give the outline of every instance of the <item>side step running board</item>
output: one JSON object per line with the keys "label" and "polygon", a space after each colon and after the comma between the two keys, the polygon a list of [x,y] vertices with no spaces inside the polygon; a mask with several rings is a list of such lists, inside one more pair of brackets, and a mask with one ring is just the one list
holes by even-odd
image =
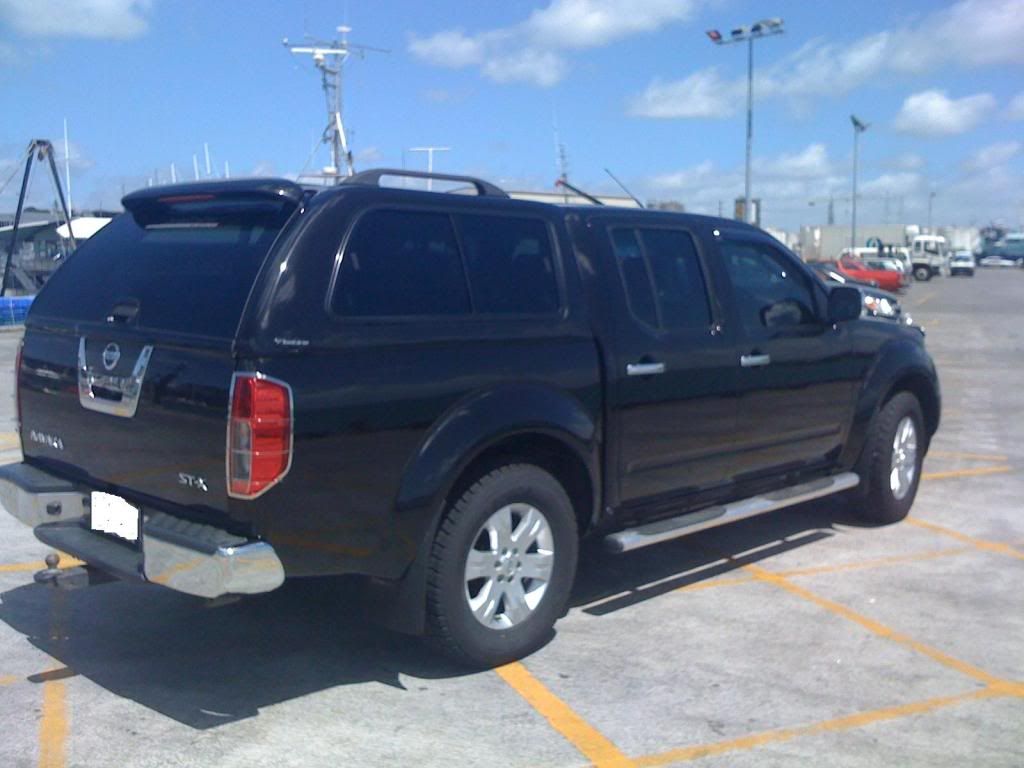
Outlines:
{"label": "side step running board", "polygon": [[659,543],[700,531],[770,512],[849,489],[859,485],[860,479],[856,473],[846,472],[815,480],[719,506],[715,506],[611,534],[605,537],[606,546],[612,553],[620,553]]}

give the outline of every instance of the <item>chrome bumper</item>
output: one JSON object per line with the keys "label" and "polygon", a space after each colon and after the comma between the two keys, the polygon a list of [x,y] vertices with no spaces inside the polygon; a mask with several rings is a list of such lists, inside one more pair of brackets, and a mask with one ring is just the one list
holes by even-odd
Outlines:
{"label": "chrome bumper", "polygon": [[33,528],[38,539],[94,566],[122,577],[135,577],[181,592],[206,598],[235,594],[255,594],[274,590],[284,582],[284,569],[272,546],[266,542],[241,538],[214,527],[181,520],[162,513],[145,510],[142,518],[141,550],[92,532],[83,523],[89,512],[89,494],[71,483],[26,464],[0,466],[0,502],[12,516]]}

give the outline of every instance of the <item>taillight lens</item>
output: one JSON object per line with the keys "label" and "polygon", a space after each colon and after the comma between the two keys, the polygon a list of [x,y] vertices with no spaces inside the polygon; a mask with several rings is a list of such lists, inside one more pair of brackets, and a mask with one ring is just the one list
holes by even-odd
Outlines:
{"label": "taillight lens", "polygon": [[292,446],[292,402],[291,389],[287,384],[258,374],[237,373],[233,380],[228,432],[228,490],[230,495],[239,498],[255,498],[285,477],[290,467]]}

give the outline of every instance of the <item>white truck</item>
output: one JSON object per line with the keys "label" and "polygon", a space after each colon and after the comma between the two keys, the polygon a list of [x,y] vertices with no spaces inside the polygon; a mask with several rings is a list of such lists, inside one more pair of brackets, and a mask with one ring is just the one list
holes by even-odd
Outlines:
{"label": "white truck", "polygon": [[914,236],[911,245],[911,256],[914,278],[919,281],[926,281],[935,276],[949,273],[949,252],[946,238],[938,235],[923,234]]}

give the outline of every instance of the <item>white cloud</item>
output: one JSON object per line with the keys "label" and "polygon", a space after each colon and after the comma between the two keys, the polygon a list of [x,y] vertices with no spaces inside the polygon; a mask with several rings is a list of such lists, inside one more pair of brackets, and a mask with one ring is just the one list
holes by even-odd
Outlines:
{"label": "white cloud", "polygon": [[800,152],[792,154],[784,154],[773,160],[755,163],[754,170],[760,174],[784,178],[807,179],[813,179],[828,176],[833,170],[825,146],[819,142],[810,145]]}
{"label": "white cloud", "polygon": [[969,172],[978,172],[1002,166],[1021,153],[1022,145],[1020,141],[1002,141],[985,146],[975,151],[965,160],[964,167]]}
{"label": "white cloud", "polygon": [[744,86],[723,79],[714,67],[696,72],[683,80],[670,82],[654,81],[640,94],[633,99],[628,110],[630,115],[653,118],[718,118],[734,114],[744,103]]}
{"label": "white cloud", "polygon": [[981,93],[957,99],[950,99],[944,91],[932,89],[913,94],[906,98],[893,123],[894,127],[899,131],[920,136],[944,136],[960,134],[969,131],[996,108],[996,99],[990,93]]}
{"label": "white cloud", "polygon": [[694,0],[647,0],[641,3],[624,3],[619,0],[554,0],[547,7],[534,11],[523,26],[535,43],[559,48],[583,48],[600,46],[631,35],[654,31],[669,23],[685,20],[692,16],[697,4]]}
{"label": "white cloud", "polygon": [[869,196],[906,196],[919,189],[922,182],[922,176],[915,172],[901,172],[897,173],[887,173],[866,181],[858,186],[858,200],[862,195]]}
{"label": "white cloud", "polygon": [[151,12],[152,0],[0,0],[0,18],[21,34],[32,37],[82,37],[104,39],[127,39],[137,37],[145,33],[148,28],[147,16]]}
{"label": "white cloud", "polygon": [[[789,216],[808,216],[809,202],[827,197],[831,193],[842,196],[848,188],[849,178],[845,171],[837,172],[823,144],[812,144],[800,150],[771,157],[756,157],[753,162],[753,197],[762,199],[776,224],[781,221],[782,211],[787,211]],[[638,188],[648,197],[662,199],[670,197],[683,202],[688,210],[700,213],[717,213],[719,204],[731,211],[733,200],[742,194],[744,179],[743,167],[719,168],[710,159],[686,168],[654,176],[638,183]]]}
{"label": "white cloud", "polygon": [[1014,120],[1024,120],[1024,90],[1014,96],[1010,102],[1007,111],[1007,118]]}
{"label": "white cloud", "polygon": [[525,49],[503,56],[496,56],[489,59],[483,65],[483,74],[498,83],[524,82],[544,87],[554,86],[564,77],[567,67],[565,61],[557,54],[547,51]]}
{"label": "white cloud", "polygon": [[[755,98],[778,97],[801,100],[819,96],[841,95],[889,73],[918,74],[946,66],[973,67],[1024,63],[1024,5],[1021,0],[961,0],[951,6],[928,14],[915,23],[865,36],[848,43],[834,43],[820,39],[812,40],[774,64],[760,68],[755,76]],[[707,69],[677,81],[657,81],[635,100],[644,100],[645,111],[630,110],[632,114],[653,117],[689,117],[728,116],[736,110],[721,110],[715,115],[682,111],[672,115],[671,99],[675,96],[674,86],[682,86]],[[731,80],[720,79],[719,86],[729,92],[745,88],[745,76]],[[655,102],[652,97],[659,94],[665,96],[665,103]],[[1024,119],[1024,104],[1020,104],[1020,113]]]}
{"label": "white cloud", "polygon": [[469,37],[460,29],[439,32],[428,38],[414,38],[409,45],[410,53],[432,65],[452,68],[460,68],[482,62],[484,58],[484,45],[481,39]]}
{"label": "white cloud", "polygon": [[898,170],[911,171],[923,169],[926,160],[919,154],[912,152],[907,152],[891,160],[888,165]]}
{"label": "white cloud", "polygon": [[620,0],[551,0],[547,6],[534,11],[523,21],[515,25],[468,34],[462,29],[445,30],[424,38],[414,37],[409,44],[410,53],[429,64],[451,68],[479,67],[485,77],[500,83],[523,82],[543,87],[550,87],[563,79],[570,67],[562,52],[597,47],[634,35],[654,31],[668,24],[689,18],[702,0],[647,0],[627,3]]}

